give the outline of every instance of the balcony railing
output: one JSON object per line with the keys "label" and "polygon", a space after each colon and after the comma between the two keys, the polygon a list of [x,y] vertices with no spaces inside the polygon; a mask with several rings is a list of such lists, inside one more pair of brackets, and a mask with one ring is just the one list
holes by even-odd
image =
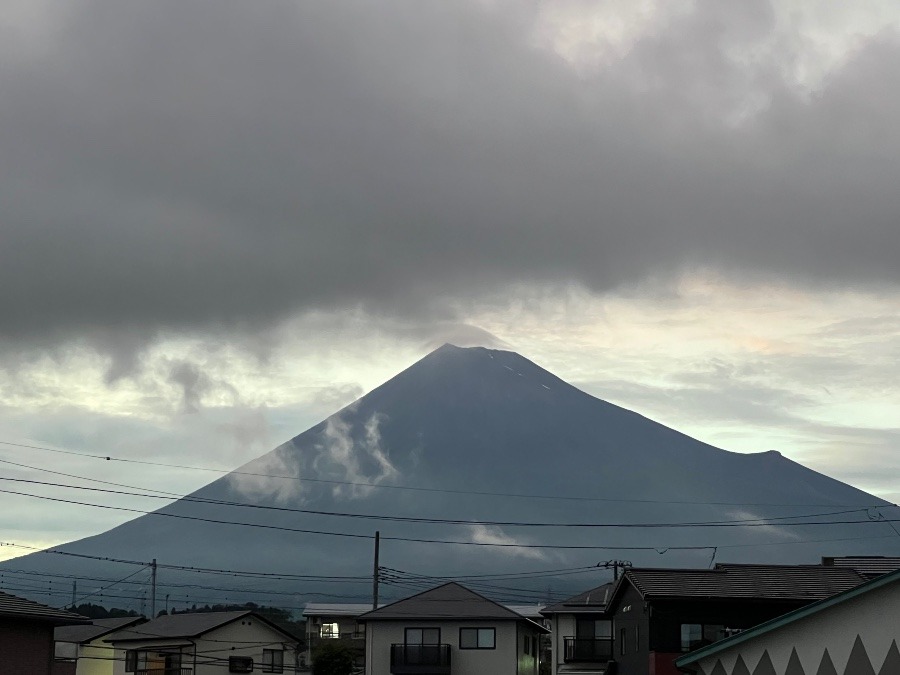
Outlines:
{"label": "balcony railing", "polygon": [[418,644],[391,644],[391,673],[398,675],[414,674],[419,675],[449,675],[451,671],[451,649],[449,644],[422,645]]}
{"label": "balcony railing", "polygon": [[613,659],[613,642],[612,638],[584,638],[564,637],[564,644],[565,653],[564,662],[604,662]]}
{"label": "balcony railing", "polygon": [[162,667],[157,668],[143,669],[138,669],[134,671],[134,675],[192,675],[192,668],[171,667],[169,668]]}

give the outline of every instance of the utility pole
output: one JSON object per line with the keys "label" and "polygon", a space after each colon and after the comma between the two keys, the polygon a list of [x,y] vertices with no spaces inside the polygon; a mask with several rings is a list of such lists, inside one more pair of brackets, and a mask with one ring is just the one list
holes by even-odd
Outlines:
{"label": "utility pole", "polygon": [[157,560],[154,558],[151,563],[151,599],[150,603],[151,611],[150,620],[156,618],[156,599],[157,577]]}
{"label": "utility pole", "polygon": [[77,580],[73,579],[72,598],[71,607],[74,612],[76,600],[77,586]]}
{"label": "utility pole", "polygon": [[620,567],[623,571],[627,568],[632,567],[631,561],[621,560],[611,560],[597,563],[596,567],[612,568],[614,572],[614,581],[618,580]]}
{"label": "utility pole", "polygon": [[375,535],[374,556],[373,579],[373,610],[378,609],[379,583],[379,560],[380,538],[380,531],[376,531]]}

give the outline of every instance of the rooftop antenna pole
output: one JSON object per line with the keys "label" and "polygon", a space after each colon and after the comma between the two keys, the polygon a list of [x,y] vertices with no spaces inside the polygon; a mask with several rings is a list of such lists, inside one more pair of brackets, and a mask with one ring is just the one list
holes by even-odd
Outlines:
{"label": "rooftop antenna pole", "polygon": [[375,535],[374,554],[373,581],[373,610],[378,609],[379,583],[379,560],[380,538],[380,531],[376,531]]}
{"label": "rooftop antenna pole", "polygon": [[76,601],[77,585],[77,580],[73,579],[72,597],[72,601],[71,605],[73,611],[75,608]]}

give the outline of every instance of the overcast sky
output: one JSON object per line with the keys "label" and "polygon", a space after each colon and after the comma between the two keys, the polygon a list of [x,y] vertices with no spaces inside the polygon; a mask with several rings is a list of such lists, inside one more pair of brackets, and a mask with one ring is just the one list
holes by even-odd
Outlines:
{"label": "overcast sky", "polygon": [[[383,381],[444,341],[510,347],[589,392],[731,451],[773,450],[895,502],[900,498],[900,189],[900,11],[894,2],[682,0],[378,0],[265,0],[7,0],[0,22],[0,440],[126,457],[148,457],[230,468],[281,443]],[[126,517],[3,495],[0,539],[43,546],[105,529]],[[124,471],[119,466],[0,445],[0,459],[182,492],[204,484],[216,474]],[[46,473],[5,465],[2,475],[46,479]]]}

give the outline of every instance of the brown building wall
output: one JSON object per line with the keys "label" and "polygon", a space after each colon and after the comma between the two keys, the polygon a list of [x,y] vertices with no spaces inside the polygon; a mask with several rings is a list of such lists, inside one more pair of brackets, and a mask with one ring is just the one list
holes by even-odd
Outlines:
{"label": "brown building wall", "polygon": [[0,619],[0,660],[3,675],[50,675],[54,649],[53,636],[54,625],[48,623],[16,619]]}

